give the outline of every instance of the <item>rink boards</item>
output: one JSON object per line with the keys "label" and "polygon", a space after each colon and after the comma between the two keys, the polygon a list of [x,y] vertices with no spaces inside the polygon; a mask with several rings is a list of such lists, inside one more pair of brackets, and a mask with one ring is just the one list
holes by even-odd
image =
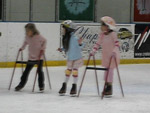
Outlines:
{"label": "rink boards", "polygon": [[[24,33],[25,35],[24,29],[24,25],[27,23],[17,23],[11,22],[3,23],[5,22],[1,23],[0,24],[0,31],[2,35],[0,38],[0,67],[13,67],[15,59],[16,59],[17,52],[19,48],[22,44],[24,39]],[[61,38],[60,29],[60,23],[36,23],[37,27],[42,35],[47,39],[47,48],[46,52],[47,62],[49,66],[62,66],[66,65],[66,61],[65,63],[66,58],[64,54],[62,54],[55,50],[60,47],[60,36]],[[121,46],[121,51],[120,49],[121,55],[121,64],[126,64],[145,63],[150,63],[149,59],[142,59],[134,58],[134,39],[135,41],[134,34],[132,38],[120,39],[119,39]],[[87,37],[90,34],[95,34],[95,32],[98,33],[100,27],[98,23],[87,23],[81,24],[83,23],[78,23],[79,26],[84,26],[85,30],[87,29],[85,28],[89,28],[89,32],[85,33]],[[117,28],[118,31],[116,32],[119,32],[120,28],[124,28],[128,29],[133,35],[135,30],[135,25],[133,24],[119,24]],[[98,59],[101,59],[101,50],[98,50],[99,54],[96,55],[97,64],[100,64],[101,61]],[[86,62],[88,55],[86,48],[83,49],[83,54],[85,61]],[[24,54],[24,60],[27,60],[28,53],[26,48],[23,54]],[[91,43],[94,44],[94,43],[95,42]],[[19,64],[18,67],[20,66]]]}

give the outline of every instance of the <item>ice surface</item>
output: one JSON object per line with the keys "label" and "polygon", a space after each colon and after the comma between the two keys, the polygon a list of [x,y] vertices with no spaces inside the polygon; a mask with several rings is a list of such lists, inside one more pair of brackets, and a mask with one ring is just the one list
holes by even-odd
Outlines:
{"label": "ice surface", "polygon": [[[51,76],[52,88],[51,92],[48,87],[47,77],[45,75],[46,91],[43,93],[39,93],[38,90],[37,83],[36,86],[35,93],[31,92],[33,84],[33,80],[35,75],[35,67],[29,77],[28,82],[26,86],[21,92],[17,92],[13,91],[15,86],[18,84],[21,73],[21,69],[17,68],[12,86],[12,90],[8,91],[8,86],[12,70],[11,68],[7,69],[0,69],[0,73],[1,77],[0,82],[0,113],[150,113],[150,65],[123,65],[119,66],[125,94],[125,98],[122,98],[121,95],[117,77],[115,73],[114,84],[114,94],[112,98],[105,98],[102,100],[98,97],[97,93],[94,73],[93,71],[89,71],[86,76],[84,84],[81,92],[81,96],[79,98],[75,97],[69,97],[69,93],[71,86],[72,80],[71,78],[68,87],[68,92],[66,96],[59,96],[57,92],[58,92],[64,79],[64,73],[65,67],[49,67],[49,71]],[[103,83],[103,72],[98,72],[100,91],[102,91]],[[79,86],[84,69],[84,67],[80,69]]]}

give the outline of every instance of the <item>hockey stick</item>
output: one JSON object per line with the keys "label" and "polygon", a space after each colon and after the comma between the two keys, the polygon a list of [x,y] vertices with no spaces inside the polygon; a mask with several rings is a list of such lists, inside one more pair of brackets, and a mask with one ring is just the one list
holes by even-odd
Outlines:
{"label": "hockey stick", "polygon": [[16,63],[19,57],[20,52],[19,50],[16,58],[16,60],[13,71],[10,82],[8,90],[10,90],[14,76],[15,71],[16,67],[16,64],[18,63]]}
{"label": "hockey stick", "polygon": [[51,85],[50,78],[48,70],[48,69],[47,65],[48,67],[46,60],[47,62],[46,57],[44,53],[44,57],[46,69],[48,81],[50,89],[52,89]]}

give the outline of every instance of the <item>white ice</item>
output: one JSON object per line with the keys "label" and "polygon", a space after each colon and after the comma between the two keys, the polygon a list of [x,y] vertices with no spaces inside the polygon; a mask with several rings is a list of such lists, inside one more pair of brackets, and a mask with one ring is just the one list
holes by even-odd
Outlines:
{"label": "white ice", "polygon": [[[85,80],[81,93],[80,98],[74,97],[69,97],[69,93],[71,86],[72,80],[71,78],[68,87],[68,93],[64,96],[58,96],[58,92],[64,79],[64,73],[65,67],[49,67],[50,77],[51,75],[52,88],[51,92],[49,89],[46,74],[45,77],[46,89],[44,93],[39,93],[38,90],[37,83],[36,86],[35,93],[31,92],[33,84],[33,80],[35,75],[35,67],[29,77],[28,82],[24,89],[20,92],[15,92],[14,87],[19,83],[19,79],[21,75],[21,69],[17,67],[11,90],[8,92],[8,86],[12,72],[12,68],[1,68],[0,71],[1,78],[0,79],[0,113],[150,113],[150,65],[146,64],[140,65],[119,65],[125,96],[123,99],[120,92],[119,83],[115,72],[114,85],[114,94],[112,98],[105,98],[102,100],[98,97],[96,87],[94,72],[92,71],[88,71]],[[100,91],[102,91],[103,85],[103,72],[98,72],[99,82]],[[78,85],[79,86],[82,76],[84,69],[84,67],[80,69],[80,75]]]}

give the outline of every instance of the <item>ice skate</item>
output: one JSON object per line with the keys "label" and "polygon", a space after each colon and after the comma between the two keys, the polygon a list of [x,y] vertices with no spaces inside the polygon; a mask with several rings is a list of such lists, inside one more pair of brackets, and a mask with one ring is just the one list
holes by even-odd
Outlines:
{"label": "ice skate", "polygon": [[19,84],[19,85],[15,87],[15,91],[20,91],[23,87],[23,86]]}
{"label": "ice skate", "polygon": [[113,92],[112,83],[106,83],[106,87],[104,91],[104,95],[107,99],[108,98],[112,97]]}
{"label": "ice skate", "polygon": [[72,84],[72,87],[70,93],[71,96],[76,96],[77,92],[77,85],[76,84]]}
{"label": "ice skate", "polygon": [[44,84],[43,87],[40,87],[39,90],[41,93],[44,92],[45,86]]}
{"label": "ice skate", "polygon": [[67,88],[67,84],[64,82],[62,86],[62,87],[59,92],[60,96],[64,96],[66,92]]}

